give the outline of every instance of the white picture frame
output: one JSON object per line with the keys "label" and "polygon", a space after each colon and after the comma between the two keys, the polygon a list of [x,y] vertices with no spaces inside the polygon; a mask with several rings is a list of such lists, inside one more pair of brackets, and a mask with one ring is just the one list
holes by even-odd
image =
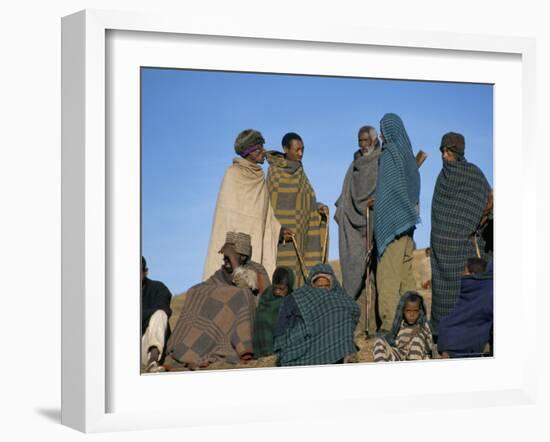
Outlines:
{"label": "white picture frame", "polygon": [[[231,405],[219,400],[218,412],[206,417],[197,392],[207,384],[223,389],[225,377],[230,376],[237,389],[245,383],[261,382],[269,371],[271,377],[301,376],[305,379],[315,373],[335,379],[335,370],[346,369],[346,376],[357,376],[367,369],[364,365],[349,367],[319,367],[314,369],[266,370],[252,375],[241,369],[231,373],[189,373],[140,377],[149,385],[143,388],[175,388],[195,375],[196,391],[187,390],[192,409],[158,408],[154,410],[110,410],[109,397],[113,387],[110,371],[113,358],[109,329],[112,325],[109,296],[111,255],[108,247],[114,239],[110,227],[114,199],[110,193],[109,137],[105,122],[110,118],[107,95],[109,91],[107,36],[110,31],[160,36],[216,36],[223,39],[244,39],[257,42],[285,42],[286,47],[305,43],[331,45],[343,50],[365,46],[383,49],[400,48],[402,55],[416,49],[426,50],[435,57],[450,53],[468,53],[482,61],[484,55],[499,54],[517,58],[521,66],[521,121],[522,133],[519,165],[526,171],[534,159],[535,65],[535,41],[525,38],[403,31],[398,33],[373,29],[309,24],[296,28],[242,22],[220,23],[194,17],[174,17],[95,10],[86,10],[63,18],[62,25],[62,424],[86,432],[196,425],[207,425],[214,416],[217,422],[253,421],[319,417],[337,414],[367,414],[373,411],[396,410],[403,395],[413,397],[420,410],[534,402],[536,386],[534,360],[528,359],[514,366],[510,378],[487,389],[462,387],[462,392],[431,391],[422,396],[413,391],[377,396],[376,405],[365,405],[366,393],[360,389],[354,394],[342,394],[338,400],[337,388],[325,398],[304,386],[305,401],[283,408],[275,402],[252,405],[239,404],[224,414],[223,408]],[[522,187],[516,191],[507,189],[498,179],[500,163],[496,161],[495,208],[498,220],[499,201],[504,201],[503,194],[520,199],[521,209],[518,216],[523,238],[519,252],[522,274],[528,273],[526,256],[536,256],[535,244],[527,239],[526,229],[536,218],[535,176],[525,173]],[[517,301],[520,312],[536,302],[535,281],[523,277],[517,286],[522,294]],[[485,368],[491,370],[490,361],[459,361],[447,363],[445,370],[473,374]],[[405,367],[401,364],[368,367],[369,373],[389,372],[398,377],[403,369],[418,372],[424,369],[421,363]],[[523,330],[525,345],[534,345],[536,324],[531,321]],[[496,275],[506,275],[505,266],[496,261]],[[135,269],[130,264],[127,272],[138,274],[139,264],[136,259]],[[236,418],[239,408],[248,412],[243,418]],[[495,144],[505,145],[496,133]],[[498,322],[499,303],[496,299],[496,318]],[[498,348],[494,368],[498,370]],[[495,116],[499,111],[499,104],[495,102]],[[500,259],[497,240],[496,259]]]}

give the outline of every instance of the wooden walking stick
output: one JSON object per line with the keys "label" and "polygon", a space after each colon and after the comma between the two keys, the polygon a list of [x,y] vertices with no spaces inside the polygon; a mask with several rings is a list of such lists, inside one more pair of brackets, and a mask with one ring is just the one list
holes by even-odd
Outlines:
{"label": "wooden walking stick", "polygon": [[300,264],[300,269],[304,280],[305,282],[307,278],[305,272],[305,265],[304,263],[296,241],[294,233],[291,236],[292,242],[297,256]]}
{"label": "wooden walking stick", "polygon": [[328,250],[329,226],[329,216],[328,207],[325,214],[326,218],[326,228],[325,237],[323,242],[322,253],[322,264],[326,264],[328,256]]}
{"label": "wooden walking stick", "polygon": [[481,255],[477,239],[477,235],[478,234],[474,233],[473,238],[474,246],[475,244],[477,258],[481,258]]}
{"label": "wooden walking stick", "polygon": [[426,160],[428,155],[423,151],[421,149],[417,154],[415,158],[416,163],[418,168],[420,168],[424,162]]}
{"label": "wooden walking stick", "polygon": [[365,297],[365,334],[368,338],[369,332],[369,308],[371,304],[370,277],[371,277],[370,273],[372,253],[372,247],[370,239],[370,208],[367,207],[366,216],[366,267],[365,290],[366,290]]}

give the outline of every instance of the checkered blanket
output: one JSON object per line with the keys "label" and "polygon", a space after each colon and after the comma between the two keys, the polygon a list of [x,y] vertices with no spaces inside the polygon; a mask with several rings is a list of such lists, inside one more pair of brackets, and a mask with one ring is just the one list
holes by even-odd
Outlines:
{"label": "checkered blanket", "polygon": [[[329,364],[337,362],[346,356],[356,352],[357,348],[354,343],[354,332],[359,316],[359,308],[355,301],[348,295],[344,291],[336,279],[330,265],[320,264],[313,267],[305,285],[285,298],[276,328],[274,347],[275,353],[278,357],[278,364],[282,366]],[[314,288],[311,284],[312,277],[318,273],[327,273],[333,275],[333,284],[331,289]],[[286,329],[279,324],[287,324]]]}
{"label": "checkered blanket", "polygon": [[420,191],[420,177],[410,141],[401,119],[396,114],[386,114],[381,121],[381,128],[385,141],[382,147],[375,195],[374,212],[374,233],[379,257],[381,257],[387,246],[399,236],[411,229],[419,222],[418,207]]}
{"label": "checkered blanket", "polygon": [[[269,151],[267,157],[270,166],[267,175],[267,184],[273,209],[280,224],[295,233],[297,245],[306,266],[306,275],[310,268],[322,261],[322,246],[328,233],[326,221],[322,219],[318,211],[318,205],[314,191],[305,173],[301,162],[296,161],[288,162],[282,153],[274,151]],[[292,243],[279,244],[277,256],[277,266],[283,266],[292,269],[296,276],[296,287],[302,286],[304,282],[299,261]]]}
{"label": "checkered blanket", "polygon": [[213,276],[206,281],[193,287],[187,292],[182,311],[174,330],[167,344],[167,353],[176,363],[186,366],[204,367],[220,359],[230,363],[238,363],[241,359],[249,357],[253,354],[252,334],[255,311],[255,298],[250,289],[239,288],[230,284],[225,280],[222,270],[218,270]]}
{"label": "checkered blanket", "polygon": [[[431,227],[432,306],[431,319],[432,330],[437,333],[438,322],[452,311],[460,291],[461,276],[468,258],[477,256],[473,238],[485,208],[491,188],[481,170],[471,162],[463,161],[444,161],[442,169],[437,179],[432,202]],[[483,240],[479,239],[478,243],[483,258],[485,249]]]}

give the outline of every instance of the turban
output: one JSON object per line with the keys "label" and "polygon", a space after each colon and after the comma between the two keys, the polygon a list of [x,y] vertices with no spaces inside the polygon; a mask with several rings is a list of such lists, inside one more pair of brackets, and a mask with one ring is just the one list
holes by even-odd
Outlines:
{"label": "turban", "polygon": [[265,142],[264,138],[260,132],[253,129],[248,129],[241,132],[237,137],[235,141],[234,147],[236,153],[244,158],[249,154],[255,150],[263,146]]}
{"label": "turban", "polygon": [[452,132],[448,132],[443,136],[441,141],[440,150],[443,150],[444,147],[455,153],[463,157],[465,150],[465,143],[464,136],[461,134]]}

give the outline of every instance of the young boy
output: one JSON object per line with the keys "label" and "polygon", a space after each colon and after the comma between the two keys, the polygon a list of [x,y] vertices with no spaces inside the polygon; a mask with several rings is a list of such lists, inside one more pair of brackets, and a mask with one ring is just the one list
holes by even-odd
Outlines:
{"label": "young boy", "polygon": [[457,301],[451,313],[441,320],[438,331],[438,350],[443,358],[454,357],[471,357],[484,355],[484,348],[492,339],[493,317],[493,279],[492,266],[482,259],[478,258],[469,258],[466,263],[464,274],[461,280],[461,290]]}
{"label": "young boy", "polygon": [[373,352],[374,362],[389,361],[420,360],[430,358],[432,350],[433,342],[431,331],[427,321],[424,303],[422,296],[412,290],[403,295],[397,307],[392,329],[388,335],[384,338],[377,338],[374,344]]}
{"label": "young boy", "polygon": [[294,274],[291,269],[284,267],[277,267],[274,272],[272,278],[272,286],[265,291],[260,298],[256,311],[256,316],[254,324],[253,343],[254,353],[254,357],[257,358],[273,354],[273,330],[275,326],[284,297],[292,293],[294,285]]}

